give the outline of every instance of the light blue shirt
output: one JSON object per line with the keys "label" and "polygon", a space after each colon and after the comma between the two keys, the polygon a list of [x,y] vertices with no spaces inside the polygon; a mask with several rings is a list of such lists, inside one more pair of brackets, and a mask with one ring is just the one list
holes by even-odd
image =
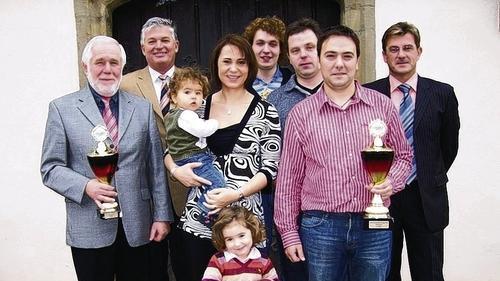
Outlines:
{"label": "light blue shirt", "polygon": [[278,66],[270,82],[268,83],[257,77],[254,81],[252,86],[255,91],[260,95],[263,100],[266,100],[270,93],[280,87],[283,80],[283,76]]}

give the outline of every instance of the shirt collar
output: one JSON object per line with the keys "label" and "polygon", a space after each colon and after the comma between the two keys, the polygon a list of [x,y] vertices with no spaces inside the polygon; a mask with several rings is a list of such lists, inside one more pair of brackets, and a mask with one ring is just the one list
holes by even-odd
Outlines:
{"label": "shirt collar", "polygon": [[356,89],[354,97],[355,98],[357,98],[364,103],[368,105],[372,106],[372,102],[370,100],[367,96],[367,93],[358,81],[357,80],[355,81]]}
{"label": "shirt collar", "polygon": [[232,259],[236,259],[243,263],[251,259],[256,259],[261,257],[261,253],[260,252],[256,247],[252,247],[252,248],[249,254],[246,259],[241,259],[237,256],[234,254],[227,251],[224,251],[224,256],[226,260],[226,261],[230,261]]}
{"label": "shirt collar", "polygon": [[[355,85],[355,91],[353,97],[352,95],[350,106],[357,103],[361,101],[362,102],[366,104],[371,106],[372,104],[368,98],[366,92],[357,80],[354,81]],[[324,90],[324,84],[323,84],[317,94],[316,94],[312,96],[318,97],[317,98],[319,102],[319,108],[323,107],[326,104],[333,105],[333,102],[329,99]]]}
{"label": "shirt collar", "polygon": [[398,86],[399,86],[404,83],[407,84],[416,92],[418,79],[418,74],[416,73],[413,74],[407,81],[403,82],[400,81],[393,76],[391,75],[389,75],[390,88],[390,92],[392,93],[397,90]]}
{"label": "shirt collar", "polygon": [[[158,77],[162,74],[148,66],[148,68],[151,78],[153,82],[157,81]],[[175,66],[172,66],[166,73],[167,76],[171,78],[172,78],[175,70]]]}
{"label": "shirt collar", "polygon": [[254,85],[259,82],[262,83],[266,84],[270,84],[278,79],[283,77],[282,73],[279,66],[277,66],[275,73],[274,73],[272,78],[270,82],[268,83],[267,83],[261,79],[257,77],[256,78],[253,83]]}
{"label": "shirt collar", "polygon": [[[298,82],[296,74],[293,74],[283,87],[284,91],[289,92],[295,90],[295,89],[309,96],[312,94],[310,92],[300,87]],[[320,89],[319,85],[315,86],[318,87],[318,90]],[[323,80],[320,84],[321,85],[323,84]]]}
{"label": "shirt collar", "polygon": [[295,79],[296,75],[294,74],[293,74],[285,85],[283,86],[285,91],[289,92],[293,90],[297,85]]}
{"label": "shirt collar", "polygon": [[[97,104],[103,103],[102,102],[103,95],[102,97],[89,83],[88,86],[90,90],[91,94],[92,92],[93,97]],[[110,101],[114,103],[117,103],[118,101],[118,91],[112,96],[111,97]]]}

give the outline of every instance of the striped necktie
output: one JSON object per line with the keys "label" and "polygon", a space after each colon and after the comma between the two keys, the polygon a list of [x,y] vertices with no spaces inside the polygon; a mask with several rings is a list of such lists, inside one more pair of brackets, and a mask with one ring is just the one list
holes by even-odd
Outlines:
{"label": "striped necktie", "polygon": [[[407,84],[401,84],[398,88],[403,94],[403,98],[401,102],[399,112],[404,132],[409,144],[411,145],[414,151],[413,127],[414,119],[414,109],[415,109],[413,101],[410,95],[410,91],[411,87]],[[414,155],[412,162],[411,172],[407,180],[407,184],[410,184],[416,177],[416,159]]]}
{"label": "striped necktie", "polygon": [[117,121],[111,110],[110,105],[110,103],[111,97],[102,97],[102,100],[104,104],[104,109],[102,113],[103,119],[109,133],[111,139],[116,147],[117,147],[118,143],[118,126]]}
{"label": "striped necktie", "polygon": [[168,113],[170,100],[169,99],[169,90],[168,86],[171,78],[165,74],[166,75],[161,75],[157,78],[162,81],[161,87],[160,102],[160,106],[163,116],[164,116]]}

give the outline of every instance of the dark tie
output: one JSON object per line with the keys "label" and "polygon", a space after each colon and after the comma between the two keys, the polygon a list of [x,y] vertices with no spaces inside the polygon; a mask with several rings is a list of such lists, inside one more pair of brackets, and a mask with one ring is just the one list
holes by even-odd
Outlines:
{"label": "dark tie", "polygon": [[[414,150],[413,127],[414,117],[414,104],[412,99],[410,95],[410,91],[411,87],[406,84],[401,84],[398,88],[403,94],[403,98],[401,102],[399,111],[400,117],[405,134],[409,144],[412,146],[413,152]],[[411,171],[409,176],[407,180],[407,184],[411,183],[416,177],[416,157],[414,156],[413,158]]]}
{"label": "dark tie", "polygon": [[103,119],[109,133],[110,137],[116,147],[118,144],[118,128],[117,121],[111,110],[110,105],[110,101],[111,97],[102,97],[102,100],[104,104],[104,109],[102,113]]}
{"label": "dark tie", "polygon": [[169,87],[168,86],[170,81],[170,77],[165,74],[166,75],[161,75],[157,78],[162,81],[161,87],[160,102],[160,107],[162,111],[163,116],[164,116],[168,113],[169,107],[169,100],[170,102],[168,95],[169,91]]}

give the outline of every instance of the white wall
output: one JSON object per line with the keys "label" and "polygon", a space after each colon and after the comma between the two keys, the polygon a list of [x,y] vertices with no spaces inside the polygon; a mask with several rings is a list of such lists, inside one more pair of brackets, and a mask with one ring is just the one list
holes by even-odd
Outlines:
{"label": "white wall", "polygon": [[[445,1],[425,0],[421,1],[401,0],[397,1],[377,0],[376,5],[377,62],[376,69],[378,79],[387,76],[388,70],[381,57],[381,38],[385,30],[391,25],[399,21],[408,21],[416,25],[421,32],[423,52],[417,70],[421,75],[452,84],[458,97],[461,122],[459,155],[449,173],[450,225],[445,231],[445,276],[447,280],[460,281],[469,281],[482,280],[487,281],[500,280],[500,219],[500,188],[499,179],[500,169],[499,120],[500,91],[498,85],[500,74],[500,31],[498,27],[498,19],[497,0],[449,0]],[[411,280],[406,269],[405,280]]]}
{"label": "white wall", "polygon": [[[39,161],[48,103],[52,99],[78,89],[78,70],[75,21],[72,1],[60,0],[2,0],[0,4],[0,84],[2,88],[2,109],[0,113],[0,156],[0,187],[2,191],[0,198],[0,280],[69,280],[76,280],[69,249],[65,244],[65,212],[62,198],[42,185],[39,173]],[[498,267],[500,263],[500,226],[499,217],[500,187],[498,183],[500,167],[499,126],[499,114],[495,107],[500,104],[500,92],[495,84],[500,76],[500,32],[497,28],[496,0],[456,0],[440,1],[378,0],[376,4],[377,52],[380,53],[380,39],[384,30],[393,23],[404,19],[420,27],[424,52],[419,63],[419,74],[453,84],[459,100],[462,125],[459,155],[449,175],[451,180],[449,186],[451,222],[445,233],[446,250],[445,271],[447,279],[455,281],[500,280]],[[377,64],[377,77],[388,75],[380,55]],[[403,10],[406,16],[395,16]]]}
{"label": "white wall", "polygon": [[68,92],[78,89],[78,73],[75,20],[72,1],[62,0],[1,0],[0,5],[0,83],[2,87],[2,109],[0,113],[1,126],[0,163],[0,281],[19,280],[76,280],[69,248],[65,244],[65,212],[62,198],[42,185],[39,170],[42,141],[49,101]]}

